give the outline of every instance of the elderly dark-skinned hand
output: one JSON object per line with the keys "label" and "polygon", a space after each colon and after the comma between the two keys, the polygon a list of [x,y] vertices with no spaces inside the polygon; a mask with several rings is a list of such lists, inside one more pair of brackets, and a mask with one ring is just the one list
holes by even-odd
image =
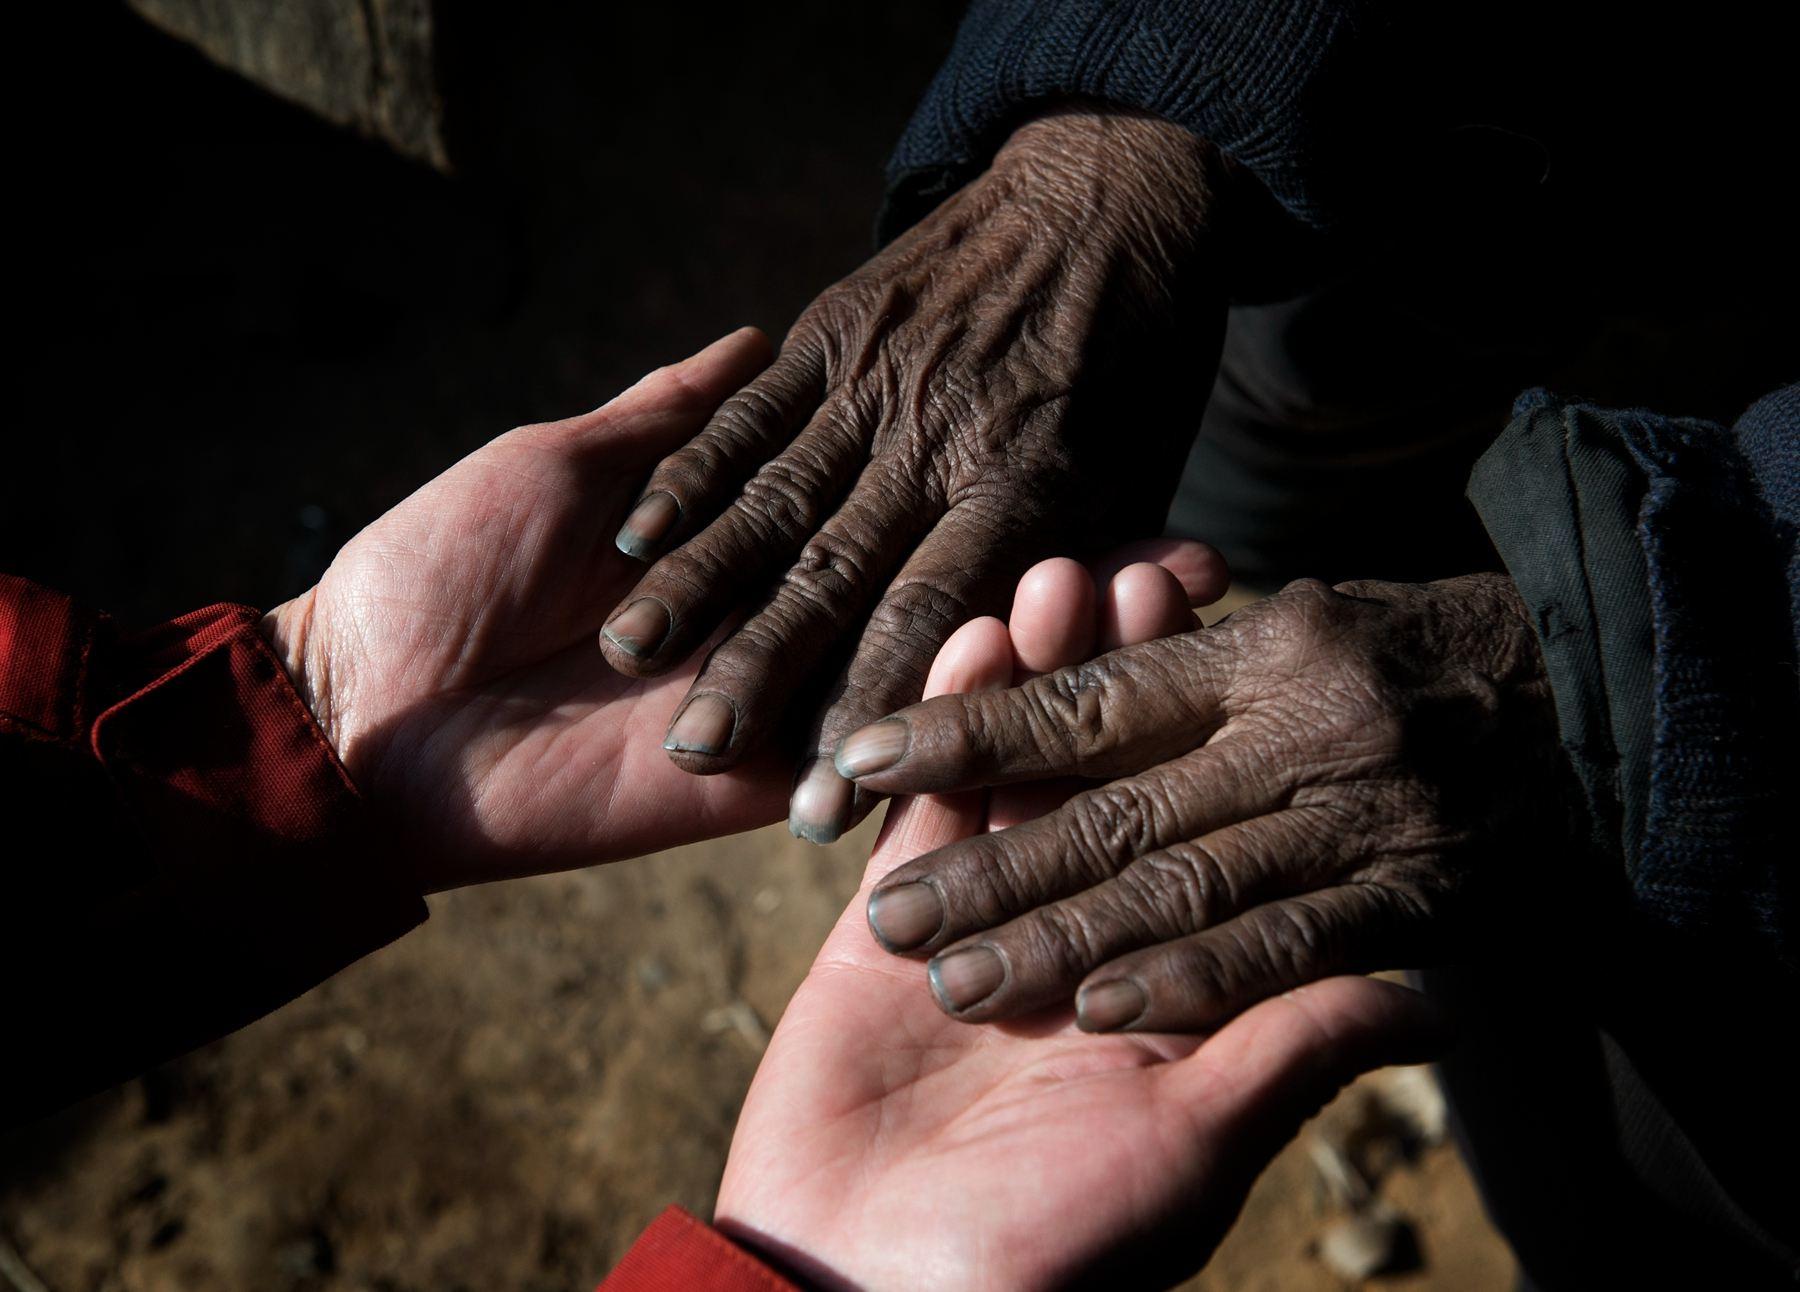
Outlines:
{"label": "elderly dark-skinned hand", "polygon": [[695,440],[657,465],[619,535],[620,548],[653,564],[604,624],[601,645],[613,667],[637,677],[673,670],[735,614],[745,617],[710,654],[669,727],[664,747],[685,770],[709,774],[733,767],[780,731],[800,755],[789,823],[797,835],[832,840],[875,801],[836,776],[829,755],[843,735],[920,697],[931,659],[960,623],[1004,607],[1018,576],[1037,560],[1076,545],[1092,550],[1158,532],[1216,362],[1225,298],[1207,264],[1209,149],[1175,125],[1126,111],[1068,106],[1020,126],[986,171],[861,269],[822,293],[795,324],[774,364],[730,399]]}
{"label": "elderly dark-skinned hand", "polygon": [[1004,692],[933,698],[849,736],[836,753],[840,772],[880,792],[916,795],[1064,775],[1103,781],[1043,818],[936,850],[894,871],[871,896],[867,915],[877,939],[892,952],[932,957],[929,977],[942,1009],[969,1022],[1003,1018],[1074,999],[1085,1030],[1189,1031],[1210,1029],[1258,1001],[1330,975],[1430,964],[1469,944],[1577,827],[1579,797],[1558,741],[1554,707],[1537,640],[1511,580],[1485,573],[1425,585],[1299,582],[1211,628],[1119,650]]}

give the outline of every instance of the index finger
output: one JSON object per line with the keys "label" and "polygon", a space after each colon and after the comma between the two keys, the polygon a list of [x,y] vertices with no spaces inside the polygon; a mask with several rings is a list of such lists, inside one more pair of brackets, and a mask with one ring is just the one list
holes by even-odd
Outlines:
{"label": "index finger", "polygon": [[1223,704],[1230,673],[1230,638],[1211,630],[1200,630],[1113,651],[1088,662],[1051,672],[1005,692],[941,697],[912,706],[850,734],[837,748],[835,762],[839,774],[872,791],[900,794],[949,791],[1060,775],[1104,779],[1135,772],[1185,753],[1204,743],[1223,722]]}

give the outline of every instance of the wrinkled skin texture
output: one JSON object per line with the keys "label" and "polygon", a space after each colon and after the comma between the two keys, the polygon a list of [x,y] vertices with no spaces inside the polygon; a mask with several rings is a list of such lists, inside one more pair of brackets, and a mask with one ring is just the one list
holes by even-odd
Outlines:
{"label": "wrinkled skin texture", "polygon": [[649,677],[686,661],[735,610],[749,613],[703,665],[666,745],[679,766],[703,774],[731,768],[791,722],[812,792],[794,797],[794,832],[822,842],[833,838],[873,802],[834,777],[827,756],[842,735],[917,698],[934,654],[958,624],[1003,606],[1014,581],[1031,562],[1078,541],[1089,549],[1157,532],[1211,379],[1224,319],[1224,297],[1207,266],[1207,148],[1168,123],[1120,112],[1069,108],[1021,126],[987,171],[857,272],[825,291],[795,324],[774,364],[728,403],[696,439],[657,466],[620,538],[621,548],[655,561],[608,620],[600,645],[619,671]]}
{"label": "wrinkled skin texture", "polygon": [[[1082,1025],[1093,1030],[1193,1031],[1214,1027],[1256,1002],[1328,975],[1433,963],[1495,928],[1513,896],[1530,888],[1534,865],[1574,837],[1579,809],[1536,639],[1510,579],[1477,574],[1427,585],[1298,583],[1212,628],[1113,653],[1000,694],[934,700],[895,715],[904,732],[882,723],[844,742],[838,765],[883,792],[942,791],[1064,774],[1106,781],[1041,820],[929,853],[889,876],[882,889],[918,882],[884,912],[879,893],[870,920],[890,949],[934,958],[931,979],[944,1009],[968,1021],[1012,1016],[1077,997]],[[952,953],[978,947],[1000,958],[950,975],[943,970]],[[873,771],[858,747],[905,751],[887,770]],[[993,991],[957,990],[972,978]]]}
{"label": "wrinkled skin texture", "polygon": [[[784,1014],[740,1115],[714,1223],[773,1262],[822,1287],[1032,1289],[1103,1277],[1107,1287],[1163,1287],[1200,1267],[1229,1226],[1262,1165],[1339,1086],[1370,1066],[1425,1058],[1442,1034],[1422,999],[1399,987],[1366,979],[1336,979],[1263,1004],[1204,1042],[1177,1036],[1090,1036],[1077,1031],[1067,1009],[1016,1027],[967,1028],[936,1010],[925,991],[920,966],[885,955],[869,939],[861,913],[869,892],[908,857],[1054,805],[1038,785],[905,801],[892,808],[863,884]],[[1009,625],[981,618],[957,632],[932,669],[930,690],[980,690],[1079,658],[1093,649],[1092,590],[1070,561],[1036,569],[1020,589]],[[1191,624],[1178,590],[1142,565],[1114,579],[1099,637],[1101,647],[1168,634]]]}
{"label": "wrinkled skin texture", "polygon": [[[591,646],[602,613],[640,571],[613,546],[613,535],[648,466],[691,436],[770,359],[768,340],[748,328],[673,366],[658,370],[598,411],[503,434],[413,494],[346,544],[315,588],[269,613],[264,628],[358,787],[393,823],[426,891],[624,858],[763,825],[780,818],[790,771],[770,754],[716,778],[695,778],[673,767],[657,744],[697,665],[651,680],[619,674]],[[1192,597],[1218,595],[1228,577],[1217,555],[1200,543],[1157,542],[1114,553],[1114,563],[1153,562]]]}

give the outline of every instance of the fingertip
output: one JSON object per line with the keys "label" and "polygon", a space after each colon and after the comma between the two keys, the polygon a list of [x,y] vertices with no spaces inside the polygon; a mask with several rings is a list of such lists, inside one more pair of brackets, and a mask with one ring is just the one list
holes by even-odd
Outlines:
{"label": "fingertip", "polygon": [[659,371],[669,384],[683,388],[693,396],[697,404],[708,416],[726,399],[768,366],[774,355],[768,338],[758,329],[746,326],[718,338],[688,358]]}
{"label": "fingertip", "polygon": [[1016,669],[1023,673],[1043,673],[1082,661],[1092,652],[1096,629],[1097,591],[1089,570],[1078,561],[1062,557],[1046,560],[1029,569],[1018,583],[1008,622]]}
{"label": "fingertip", "polygon": [[1160,564],[1143,562],[1126,567],[1114,576],[1107,586],[1101,612],[1100,648],[1110,650],[1192,630],[1196,626],[1187,591],[1175,572]]}
{"label": "fingertip", "polygon": [[1175,576],[1183,589],[1190,608],[1210,605],[1226,594],[1231,585],[1231,572],[1223,554],[1209,544],[1192,540],[1175,540],[1175,546],[1156,562]]}
{"label": "fingertip", "polygon": [[945,642],[934,659],[921,698],[928,699],[938,695],[1002,688],[1010,684],[1013,665],[1013,640],[1006,624],[993,616],[983,616],[963,624]]}
{"label": "fingertip", "polygon": [[773,360],[775,351],[773,343],[766,333],[754,325],[745,325],[713,343],[708,349],[723,347],[740,352],[746,361],[755,360],[759,370]]}
{"label": "fingertip", "polygon": [[1345,975],[1294,988],[1282,998],[1306,1011],[1327,1031],[1336,1023],[1348,1035],[1376,1049],[1383,1064],[1424,1062],[1439,1055],[1454,1044],[1459,1032],[1455,1020],[1441,1004],[1420,991],[1396,982],[1362,976]]}
{"label": "fingertip", "polygon": [[685,358],[650,371],[599,409],[570,422],[593,428],[603,427],[639,434],[652,444],[672,447],[700,429],[700,425],[725,401],[770,364],[774,354],[768,338],[755,327],[744,327],[717,339]]}
{"label": "fingertip", "polygon": [[1222,597],[1232,584],[1229,566],[1222,554],[1209,544],[1191,539],[1160,538],[1143,540],[1123,545],[1092,565],[1094,576],[1104,585],[1120,571],[1133,564],[1152,563],[1167,569],[1180,582],[1190,607],[1208,605]]}
{"label": "fingertip", "polygon": [[773,346],[766,334],[755,326],[747,325],[738,328],[712,341],[675,367],[698,366],[723,363],[746,363],[754,361],[759,369],[773,358]]}

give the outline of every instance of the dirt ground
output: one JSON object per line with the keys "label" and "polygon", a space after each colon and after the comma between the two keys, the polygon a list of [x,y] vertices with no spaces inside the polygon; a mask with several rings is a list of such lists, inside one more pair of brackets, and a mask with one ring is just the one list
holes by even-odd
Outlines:
{"label": "dirt ground", "polygon": [[[781,827],[611,867],[437,896],[428,924],[243,1032],[96,1100],[7,1148],[0,1176],[0,1233],[27,1268],[53,1292],[455,1292],[465,1289],[567,1290],[593,1286],[659,1209],[674,1201],[707,1216],[739,1103],[766,1039],[829,925],[853,891],[874,833],[868,824],[829,850],[794,842]],[[1382,1101],[1388,1073],[1348,1089],[1267,1171],[1231,1235],[1193,1287],[1211,1292],[1324,1292],[1356,1285],[1333,1274],[1314,1249],[1340,1212],[1320,1144],[1344,1146],[1411,1229],[1412,1250],[1371,1288],[1494,1290],[1510,1287],[1511,1258],[1487,1224],[1451,1146],[1407,1146],[1416,1131]]]}

